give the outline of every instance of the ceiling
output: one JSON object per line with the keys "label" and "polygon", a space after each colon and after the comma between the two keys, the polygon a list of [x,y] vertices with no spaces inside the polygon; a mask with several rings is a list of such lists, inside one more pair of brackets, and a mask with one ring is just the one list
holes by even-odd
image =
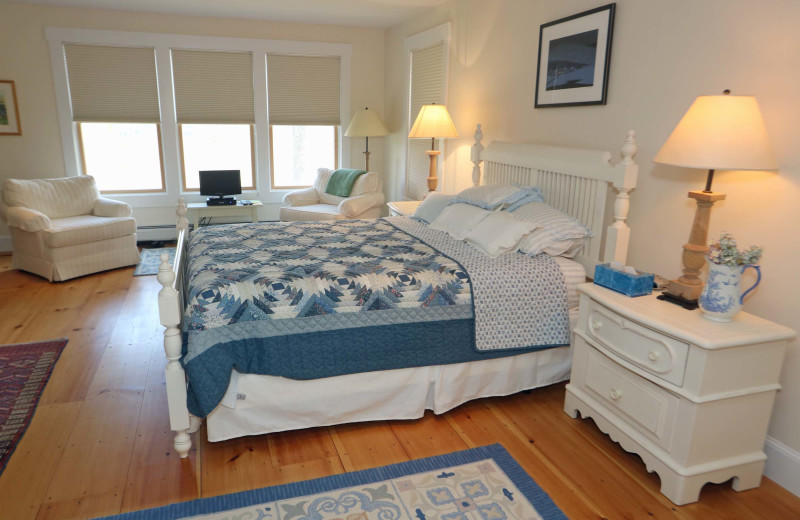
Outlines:
{"label": "ceiling", "polygon": [[84,7],[143,12],[216,17],[258,19],[264,20],[380,28],[388,28],[422,13],[448,0],[21,0],[20,0],[11,0],[20,3],[68,7]]}

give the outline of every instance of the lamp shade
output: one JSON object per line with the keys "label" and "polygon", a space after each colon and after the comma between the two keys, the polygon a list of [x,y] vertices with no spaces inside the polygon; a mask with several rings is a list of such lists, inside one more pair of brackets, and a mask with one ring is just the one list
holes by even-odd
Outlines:
{"label": "lamp shade", "polygon": [[389,133],[376,111],[366,107],[362,110],[359,110],[353,117],[345,133],[346,137],[363,137],[384,136]]}
{"label": "lamp shade", "polygon": [[751,96],[714,95],[697,97],[653,160],[658,163],[693,168],[713,170],[772,170],[778,167],[770,145],[762,115],[756,99]]}
{"label": "lamp shade", "polygon": [[448,112],[444,105],[431,104],[422,106],[411,130],[408,136],[410,138],[444,138],[459,137]]}

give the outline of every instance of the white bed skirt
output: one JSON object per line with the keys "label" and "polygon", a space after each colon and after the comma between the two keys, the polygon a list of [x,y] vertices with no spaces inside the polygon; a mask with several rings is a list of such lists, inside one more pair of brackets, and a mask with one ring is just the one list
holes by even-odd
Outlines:
{"label": "white bed skirt", "polygon": [[221,404],[207,418],[207,440],[214,442],[244,436],[346,423],[395,419],[415,419],[423,416],[427,408],[439,415],[468,401],[484,397],[509,395],[524,390],[549,385],[569,378],[571,362],[571,347],[559,347],[515,356],[467,363],[354,374],[314,380],[301,381],[278,377],[235,373],[224,403],[235,405],[235,409]]}

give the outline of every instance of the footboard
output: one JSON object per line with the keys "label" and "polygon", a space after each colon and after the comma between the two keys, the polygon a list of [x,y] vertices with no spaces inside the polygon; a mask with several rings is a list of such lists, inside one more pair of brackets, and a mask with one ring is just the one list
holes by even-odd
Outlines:
{"label": "footboard", "polygon": [[157,278],[162,287],[158,294],[158,303],[160,322],[164,327],[164,348],[168,362],[165,369],[166,387],[171,431],[175,431],[174,447],[182,459],[187,457],[191,447],[191,438],[189,434],[199,427],[199,419],[190,415],[187,406],[186,376],[180,361],[182,350],[181,326],[183,313],[184,279],[186,256],[189,229],[186,217],[187,209],[184,199],[179,197],[176,213],[178,217],[176,225],[178,236],[174,265],[169,264],[167,254],[162,254]]}

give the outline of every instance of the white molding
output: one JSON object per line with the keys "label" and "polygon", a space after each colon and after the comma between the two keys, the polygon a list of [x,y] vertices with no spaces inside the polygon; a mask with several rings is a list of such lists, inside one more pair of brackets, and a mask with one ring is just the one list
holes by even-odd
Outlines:
{"label": "white molding", "polygon": [[242,197],[261,200],[265,203],[280,203],[287,190],[271,190],[268,134],[269,136],[266,66],[267,53],[334,56],[340,57],[340,87],[339,166],[350,165],[351,141],[343,138],[343,126],[350,118],[352,44],[224,37],[46,27],[45,34],[49,44],[64,162],[67,176],[81,175],[80,156],[68,92],[67,74],[63,48],[64,43],[142,46],[155,47],[161,114],[161,133],[165,175],[165,191],[161,193],[133,194],[115,194],[109,198],[125,202],[135,208],[158,207],[170,207],[180,195],[190,202],[200,202],[204,199],[195,192],[181,193],[180,156],[171,72],[171,59],[170,50],[174,48],[252,52],[254,61],[254,85],[256,190],[243,192]]}
{"label": "white molding", "polygon": [[764,448],[767,458],[764,474],[766,476],[795,495],[800,497],[800,453],[772,437],[768,436],[766,440]]}

